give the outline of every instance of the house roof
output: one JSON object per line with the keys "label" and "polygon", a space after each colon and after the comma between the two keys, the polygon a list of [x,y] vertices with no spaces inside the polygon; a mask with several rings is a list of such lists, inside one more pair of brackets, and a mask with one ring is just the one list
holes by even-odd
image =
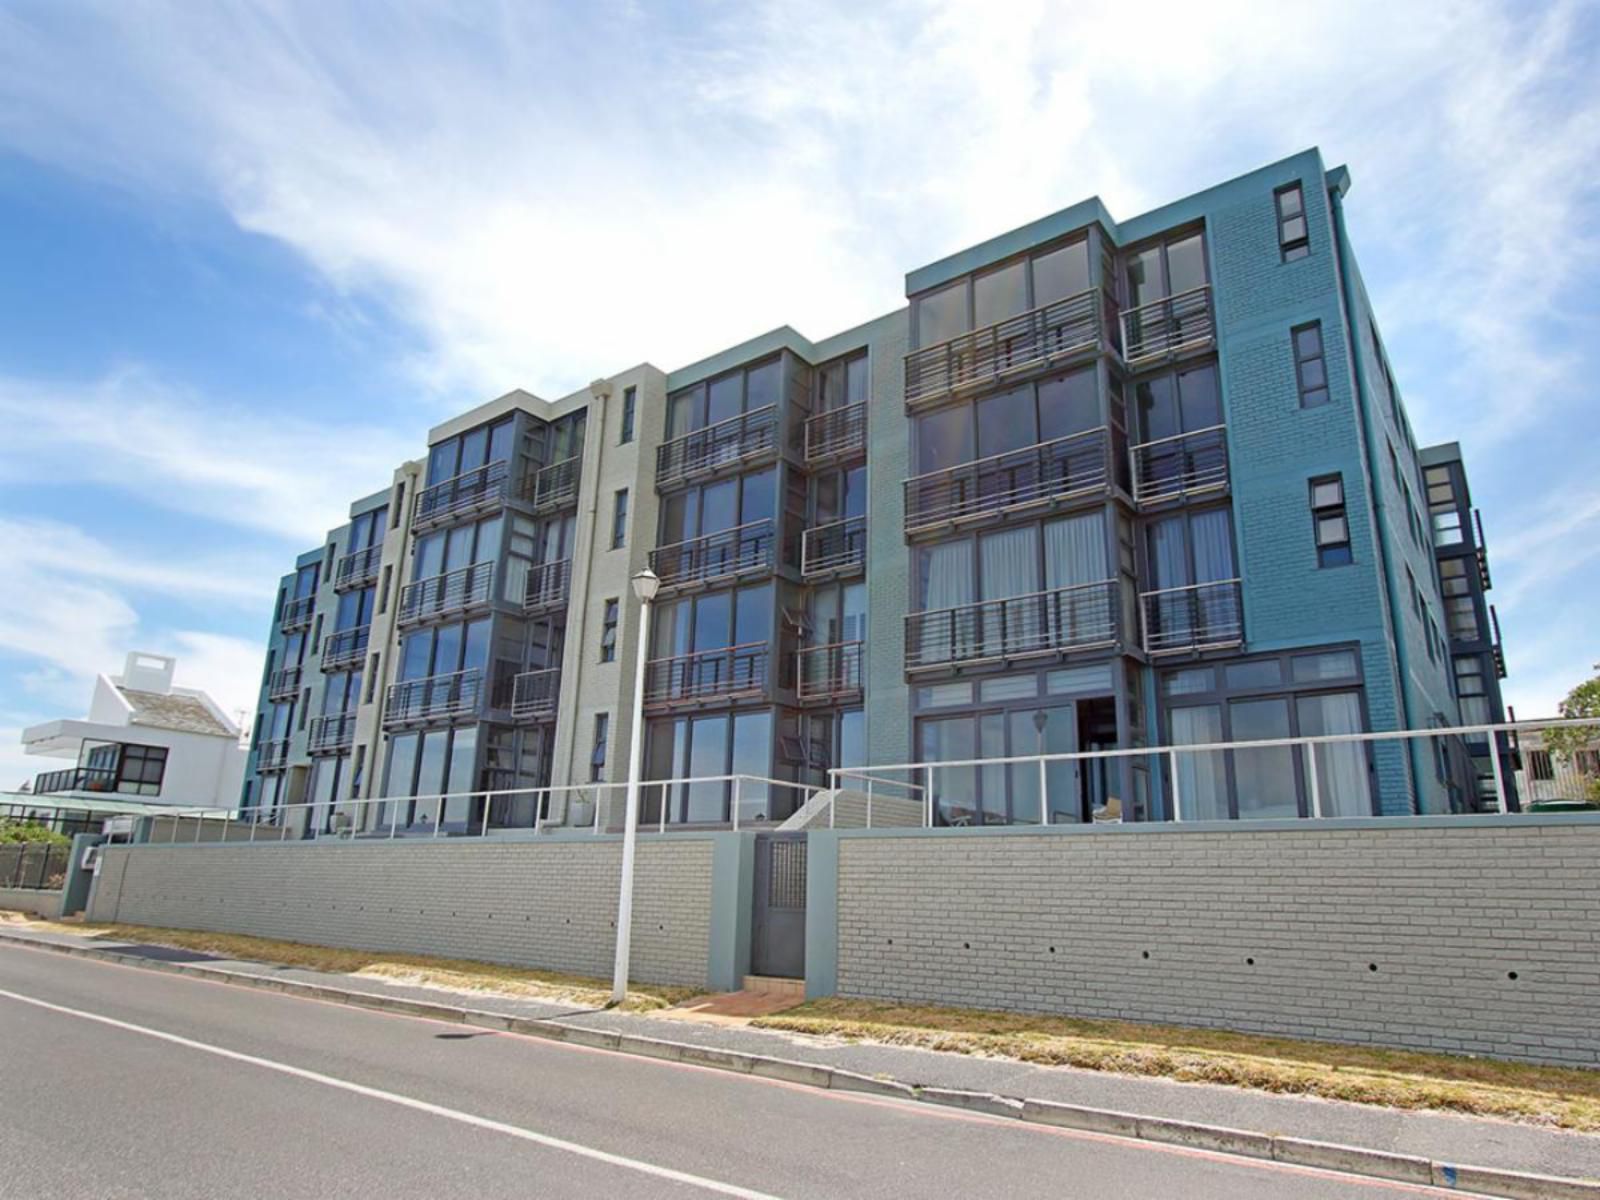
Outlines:
{"label": "house roof", "polygon": [[129,718],[129,724],[234,738],[237,732],[223,724],[203,701],[196,697],[179,693],[162,694],[123,687],[118,687],[120,693],[133,710]]}

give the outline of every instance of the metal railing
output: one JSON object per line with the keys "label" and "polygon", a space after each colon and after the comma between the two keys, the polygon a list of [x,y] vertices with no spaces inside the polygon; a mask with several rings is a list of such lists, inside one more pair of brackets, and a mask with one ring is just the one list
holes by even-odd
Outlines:
{"label": "metal railing", "polygon": [[1135,445],[1130,448],[1134,497],[1139,504],[1150,504],[1210,495],[1228,489],[1229,473],[1225,425],[1217,425]]}
{"label": "metal railing", "polygon": [[356,723],[356,714],[352,712],[320,715],[313,717],[309,723],[307,749],[310,754],[334,753],[348,748],[353,745]]}
{"label": "metal railing", "polygon": [[1123,356],[1125,364],[1134,367],[1167,357],[1197,351],[1213,345],[1215,341],[1215,323],[1209,284],[1125,310],[1121,313]]}
{"label": "metal railing", "polygon": [[1491,650],[1495,665],[1497,677],[1503,679],[1508,675],[1507,666],[1496,607],[1491,604],[1487,606],[1492,637]]}
{"label": "metal railing", "polygon": [[[152,837],[153,844],[227,842],[244,843],[307,839],[491,838],[505,831],[599,835],[622,832],[626,813],[627,782],[498,789],[330,802],[309,802],[246,809],[236,815],[174,810],[174,818]],[[640,781],[639,829],[641,833],[771,826],[790,812],[803,809],[819,790],[808,784],[743,773]],[[192,832],[183,826],[184,819],[195,823]]]}
{"label": "metal railing", "polygon": [[681,542],[659,547],[649,552],[649,564],[665,589],[707,584],[744,575],[771,571],[774,565],[774,523],[769,517],[764,519]]}
{"label": "metal railing", "polygon": [[855,404],[823,412],[809,418],[805,424],[805,457],[808,465],[836,458],[860,453],[865,451],[867,427],[867,406],[864,401]]}
{"label": "metal railing", "polygon": [[493,599],[494,562],[486,561],[407,584],[402,590],[397,619],[403,623],[418,622],[454,615],[489,603]]}
{"label": "metal railing", "polygon": [[498,506],[505,499],[509,477],[509,464],[504,460],[498,460],[427,487],[417,494],[413,518],[413,527],[424,527],[449,520],[458,516]]}
{"label": "metal railing", "polygon": [[559,666],[520,673],[514,677],[510,707],[512,718],[519,720],[554,720],[558,710],[561,672]]}
{"label": "metal railing", "polygon": [[954,607],[910,613],[905,617],[905,661],[908,672],[1044,655],[1109,648],[1119,642],[1119,583],[1115,578],[1002,599],[980,601]]}
{"label": "metal railing", "polygon": [[1493,587],[1487,559],[1487,550],[1480,509],[1472,508],[1472,515],[1474,538],[1474,556],[1479,574],[1481,588],[1486,591]]}
{"label": "metal railing", "polygon": [[1047,368],[1057,362],[1101,349],[1105,342],[1108,299],[1100,290],[1092,289],[910,353],[905,358],[905,399],[908,407],[972,387]]}
{"label": "metal railing", "polygon": [[[1589,810],[1600,820],[1600,749],[1565,757],[1517,747],[1520,736],[1563,727],[1585,730],[1591,746],[1600,747],[1600,722],[1562,719],[1434,728],[1164,745],[830,769],[828,791],[842,799],[915,786],[922,803],[920,826],[1047,825],[1144,819],[1190,821],[1317,820],[1342,817],[1453,816],[1488,812]],[[1158,811],[1137,815],[1129,811],[1131,796],[1145,789],[1117,781],[1125,771],[1139,772],[1161,795]],[[880,805],[884,825],[905,825],[903,805]],[[1472,747],[1492,744],[1496,752],[1473,755]]]}
{"label": "metal railing", "polygon": [[266,692],[268,701],[293,699],[298,693],[303,675],[302,666],[295,665],[274,670],[268,677]]}
{"label": "metal railing", "polygon": [[766,693],[770,644],[762,641],[648,661],[646,665],[644,696],[647,705],[661,706],[700,702],[714,699],[720,701],[761,696]]}
{"label": "metal railing", "polygon": [[370,641],[371,625],[336,631],[324,640],[321,663],[324,672],[347,669],[361,666]]}
{"label": "metal railing", "polygon": [[339,591],[361,587],[374,582],[378,578],[382,555],[382,542],[346,554],[337,561],[334,578],[334,590]]}
{"label": "metal railing", "polygon": [[904,482],[906,534],[939,530],[967,521],[1035,506],[1046,506],[1079,497],[1105,494],[1110,479],[1108,429],[1101,427],[914,477]]}
{"label": "metal railing", "polygon": [[33,791],[35,795],[76,791],[93,792],[116,792],[118,777],[117,769],[86,767],[81,766],[40,773],[35,777]]}
{"label": "metal railing", "polygon": [[43,842],[24,842],[0,845],[0,888],[55,891],[64,887],[71,851],[70,844]]}
{"label": "metal railing", "polygon": [[567,607],[570,593],[571,559],[563,559],[558,561],[534,564],[529,568],[525,585],[523,604],[524,613],[529,615]]}
{"label": "metal railing", "polygon": [[524,486],[523,495],[535,511],[540,513],[558,510],[576,505],[582,457],[576,455],[544,467],[533,473]]}
{"label": "metal railing", "polygon": [[483,672],[479,667],[400,682],[388,686],[384,714],[384,725],[389,727],[412,723],[476,715],[481,711],[483,699]]}
{"label": "metal railing", "polygon": [[858,640],[802,648],[798,651],[796,695],[803,702],[823,701],[857,695],[863,690],[864,642]]}
{"label": "metal railing", "polygon": [[656,481],[658,486],[674,484],[695,476],[742,464],[774,452],[777,448],[778,406],[774,404],[729,418],[693,431],[663,443],[657,449]]}
{"label": "metal railing", "polygon": [[291,739],[290,738],[266,739],[258,744],[256,766],[258,770],[269,770],[282,768],[287,765],[290,749]]}
{"label": "metal railing", "polygon": [[313,619],[315,608],[315,595],[303,597],[286,599],[280,616],[279,627],[285,634],[309,627]]}
{"label": "metal railing", "polygon": [[858,572],[864,569],[866,553],[866,519],[864,515],[852,517],[804,530],[802,534],[801,555],[801,574],[809,581],[816,578]]}
{"label": "metal railing", "polygon": [[1144,592],[1140,596],[1143,643],[1146,653],[1154,656],[1179,653],[1194,653],[1237,646],[1243,642],[1242,603],[1242,581],[1238,578]]}

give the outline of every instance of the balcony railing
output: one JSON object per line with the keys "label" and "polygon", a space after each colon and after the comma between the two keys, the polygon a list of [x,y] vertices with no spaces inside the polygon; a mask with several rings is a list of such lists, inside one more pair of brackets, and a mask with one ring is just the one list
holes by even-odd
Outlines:
{"label": "balcony railing", "polygon": [[307,748],[310,754],[334,753],[348,748],[353,744],[356,724],[356,713],[347,713],[314,716],[309,723]]}
{"label": "balcony railing", "polygon": [[370,624],[350,629],[338,631],[327,637],[324,643],[322,657],[322,669],[327,672],[358,667],[362,664],[370,639]]}
{"label": "balcony railing", "polygon": [[1141,593],[1145,650],[1152,655],[1198,652],[1239,646],[1243,641],[1241,579],[1224,580]]}
{"label": "balcony railing", "polygon": [[75,767],[41,773],[36,776],[33,787],[33,795],[79,791],[86,792],[107,793],[116,791],[117,770],[110,768]]}
{"label": "balcony railing", "polygon": [[560,668],[556,667],[520,673],[514,677],[510,710],[512,717],[518,720],[554,720],[557,714],[560,688]]}
{"label": "balcony railing", "polygon": [[1209,284],[1123,311],[1121,319],[1124,362],[1133,367],[1208,348],[1215,344],[1215,324]]}
{"label": "balcony railing", "polygon": [[1492,634],[1492,644],[1491,651],[1494,659],[1497,677],[1502,679],[1507,677],[1507,668],[1496,607],[1491,604],[1488,609]]}
{"label": "balcony railing", "polygon": [[523,602],[524,612],[530,615],[565,608],[570,597],[571,559],[537,564],[530,567],[527,577]]}
{"label": "balcony railing", "polygon": [[509,465],[501,459],[432,485],[418,493],[413,521],[414,527],[425,527],[439,524],[457,517],[496,507],[504,501],[509,477]]}
{"label": "balcony railing", "polygon": [[1114,647],[1119,638],[1118,606],[1119,584],[1115,579],[1071,586],[1004,599],[983,601],[949,608],[911,613],[906,616],[906,664],[909,671],[944,668]]}
{"label": "balcony railing", "polygon": [[960,523],[1025,508],[1057,504],[1080,497],[1104,494],[1109,484],[1107,428],[1102,427],[915,477],[905,482],[905,528],[907,534],[944,529]]}
{"label": "balcony railing", "polygon": [[312,623],[315,607],[315,596],[286,599],[280,617],[280,628],[285,634],[309,627]]}
{"label": "balcony railing", "polygon": [[384,721],[386,726],[447,719],[478,714],[482,706],[483,694],[483,672],[477,667],[456,672],[400,682],[390,686],[387,691]]}
{"label": "balcony railing", "polygon": [[493,593],[494,562],[482,562],[444,574],[413,582],[402,590],[398,618],[401,623],[420,622],[452,615],[489,604]]}
{"label": "balcony railing", "polygon": [[778,405],[769,405],[760,409],[734,416],[663,443],[657,450],[657,486],[674,484],[698,475],[713,473],[727,467],[742,464],[775,452],[777,445]]}
{"label": "balcony railing", "polygon": [[858,640],[803,648],[798,652],[797,694],[801,702],[817,702],[856,696],[863,691],[864,642]]}
{"label": "balcony railing", "polygon": [[864,567],[866,552],[866,516],[855,516],[803,531],[801,564],[802,574],[808,581],[823,578],[860,572]]}
{"label": "balcony railing", "polygon": [[266,692],[268,701],[275,701],[291,699],[299,692],[302,676],[302,668],[296,665],[275,670],[269,675]]}
{"label": "balcony railing", "polygon": [[574,506],[577,500],[581,463],[581,456],[574,456],[545,467],[535,472],[525,485],[523,495],[537,513],[551,512]]}
{"label": "balcony railing", "polygon": [[906,405],[910,407],[967,388],[996,382],[1044,369],[1059,362],[1101,349],[1106,337],[1107,300],[1099,290],[1089,290],[908,354],[905,359]]}
{"label": "balcony railing", "polygon": [[645,699],[647,704],[660,705],[689,704],[706,701],[722,701],[763,696],[767,687],[769,644],[763,641],[651,661],[646,664]]}
{"label": "balcony railing", "polygon": [[286,738],[262,740],[258,745],[257,754],[257,770],[280,769],[287,765],[290,747],[290,739]]}
{"label": "balcony railing", "polygon": [[664,587],[678,588],[709,584],[723,580],[770,571],[774,564],[774,522],[769,518],[686,541],[657,548],[649,553],[649,563]]}
{"label": "balcony railing", "polygon": [[1213,494],[1226,490],[1229,484],[1229,475],[1225,424],[1141,443],[1131,448],[1134,499],[1142,504],[1154,504]]}
{"label": "balcony railing", "polygon": [[378,579],[383,547],[380,543],[346,554],[338,560],[335,570],[334,587],[337,592],[367,586]]}
{"label": "balcony railing", "polygon": [[1493,586],[1488,565],[1486,543],[1484,535],[1480,510],[1475,507],[1472,511],[1474,538],[1474,554],[1482,590],[1487,591]]}
{"label": "balcony railing", "polygon": [[864,452],[866,443],[867,419],[867,406],[865,402],[855,404],[821,413],[808,419],[805,425],[805,455],[808,465]]}

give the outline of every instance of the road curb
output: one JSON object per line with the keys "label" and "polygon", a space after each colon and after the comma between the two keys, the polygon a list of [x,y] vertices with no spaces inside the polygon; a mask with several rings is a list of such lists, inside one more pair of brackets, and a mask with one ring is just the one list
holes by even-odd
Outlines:
{"label": "road curb", "polygon": [[198,964],[148,958],[111,950],[42,941],[0,930],[0,942],[317,1000],[357,1008],[425,1018],[536,1037],[623,1054],[681,1062],[735,1074],[757,1076],[820,1090],[850,1091],[969,1111],[1000,1118],[1203,1150],[1515,1200],[1600,1200],[1600,1180],[1587,1180],[1444,1162],[1364,1148],[1048,1101],[937,1087],[924,1087],[814,1064],[641,1036],[570,1026],[553,1019],[524,1017],[251,974]]}

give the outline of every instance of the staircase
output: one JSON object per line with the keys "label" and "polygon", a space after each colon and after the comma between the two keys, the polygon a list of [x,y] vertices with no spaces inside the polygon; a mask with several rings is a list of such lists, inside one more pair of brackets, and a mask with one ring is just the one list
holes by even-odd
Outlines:
{"label": "staircase", "polygon": [[806,803],[778,827],[779,832],[834,828],[855,828],[922,827],[926,821],[921,801],[901,796],[888,796],[875,792],[870,798],[865,791],[849,789],[815,791]]}

